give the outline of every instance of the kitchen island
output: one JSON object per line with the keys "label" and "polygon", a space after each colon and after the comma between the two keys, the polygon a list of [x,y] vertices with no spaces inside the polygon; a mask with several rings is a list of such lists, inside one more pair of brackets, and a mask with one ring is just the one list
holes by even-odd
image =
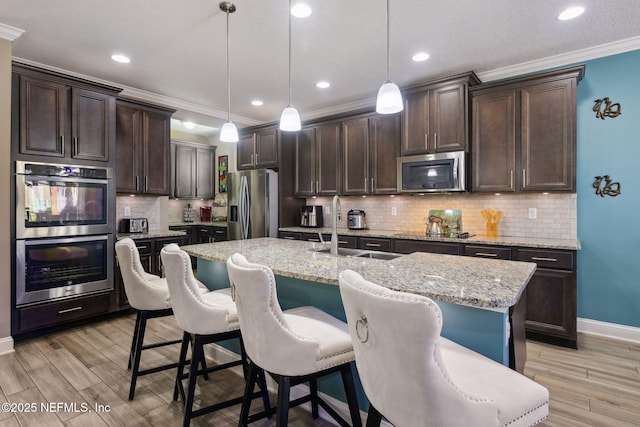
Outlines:
{"label": "kitchen island", "polygon": [[[279,301],[283,309],[307,305],[313,305],[346,322],[338,285],[338,274],[347,268],[356,271],[366,279],[394,290],[419,294],[432,298],[442,310],[443,324],[441,335],[478,352],[498,362],[522,372],[526,355],[524,332],[524,305],[518,302],[536,268],[536,264],[530,263],[424,253],[415,253],[388,260],[359,257],[335,256],[319,251],[322,247],[319,243],[270,238],[260,238],[183,246],[184,251],[197,258],[197,277],[212,290],[230,286],[226,268],[226,259],[234,253],[241,253],[251,262],[269,266],[275,274]],[[337,380],[318,385],[321,391],[344,401],[341,383]],[[356,381],[361,408],[366,408],[366,397]]]}
{"label": "kitchen island", "polygon": [[249,261],[269,266],[276,276],[280,301],[285,309],[298,305],[315,305],[344,320],[344,314],[339,296],[338,275],[342,270],[351,269],[358,272],[366,279],[391,289],[423,295],[434,299],[443,311],[443,326],[442,335],[483,354],[501,363],[522,370],[517,364],[513,338],[521,329],[515,314],[521,296],[536,267],[534,263],[497,260],[424,253],[415,253],[388,260],[359,257],[335,257],[317,250],[321,248],[318,243],[269,238],[256,239],[184,246],[185,251],[198,259],[197,277],[210,288],[215,289],[229,286],[225,262],[231,254],[238,252],[246,256]]}

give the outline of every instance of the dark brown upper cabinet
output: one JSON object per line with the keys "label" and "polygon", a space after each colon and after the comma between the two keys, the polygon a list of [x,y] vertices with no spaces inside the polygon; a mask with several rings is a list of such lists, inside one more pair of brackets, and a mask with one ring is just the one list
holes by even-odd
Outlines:
{"label": "dark brown upper cabinet", "polygon": [[239,170],[263,168],[278,168],[278,131],[277,126],[270,126],[270,127],[249,132],[241,132],[237,146],[237,167]]}
{"label": "dark brown upper cabinet", "polygon": [[301,197],[314,196],[327,196],[339,194],[341,186],[340,147],[341,126],[340,122],[332,122],[306,127],[296,134],[295,153],[294,195]]}
{"label": "dark brown upper cabinet", "polygon": [[110,149],[115,143],[115,97],[119,89],[66,78],[55,73],[50,74],[27,66],[14,65],[14,88],[18,95],[18,105],[14,110],[19,128],[17,134],[19,139],[18,154],[74,159],[86,161],[110,162]]}
{"label": "dark brown upper cabinet", "polygon": [[400,153],[401,119],[399,114],[387,115],[376,114],[343,121],[343,185],[342,194],[347,195],[382,194],[390,194],[397,193],[397,172],[396,159]]}
{"label": "dark brown upper cabinet", "polygon": [[576,177],[576,87],[584,72],[584,66],[579,66],[493,84],[478,86],[471,89],[472,97],[472,191],[477,192],[575,191]]}
{"label": "dark brown upper cabinet", "polygon": [[470,86],[480,82],[472,72],[443,80],[403,90],[405,97],[402,115],[402,143],[401,152],[402,156],[464,150],[468,150],[468,90]]}
{"label": "dark brown upper cabinet", "polygon": [[213,199],[215,196],[215,159],[216,147],[208,145],[179,141],[171,141],[171,197],[187,199]]}
{"label": "dark brown upper cabinet", "polygon": [[117,193],[160,195],[170,195],[170,118],[175,110],[135,101],[126,100],[118,100],[116,110],[117,121],[116,126],[116,189]]}

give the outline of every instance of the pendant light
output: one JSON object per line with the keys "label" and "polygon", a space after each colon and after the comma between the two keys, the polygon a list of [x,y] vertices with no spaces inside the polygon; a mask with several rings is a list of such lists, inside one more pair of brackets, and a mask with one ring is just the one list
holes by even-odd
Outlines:
{"label": "pendant light", "polygon": [[400,91],[397,85],[390,80],[390,39],[389,32],[390,34],[389,25],[389,0],[387,0],[386,21],[387,19],[387,79],[381,87],[378,92],[376,106],[376,112],[382,114],[391,114],[399,112],[403,110],[403,102]]}
{"label": "pendant light", "polygon": [[289,28],[289,32],[288,36],[289,40],[289,44],[288,48],[289,52],[289,100],[288,105],[282,112],[280,120],[280,130],[285,131],[299,131],[301,128],[301,123],[299,113],[291,103],[291,0],[289,0],[289,11],[288,16]]}
{"label": "pendant light", "polygon": [[225,142],[238,142],[239,138],[237,129],[230,119],[230,96],[231,92],[230,88],[229,45],[229,14],[235,12],[236,8],[234,4],[230,2],[221,2],[219,5],[220,9],[226,13],[227,28],[226,29],[226,58],[227,66],[226,70],[227,82],[228,110],[228,121],[222,125],[220,133],[220,141]]}

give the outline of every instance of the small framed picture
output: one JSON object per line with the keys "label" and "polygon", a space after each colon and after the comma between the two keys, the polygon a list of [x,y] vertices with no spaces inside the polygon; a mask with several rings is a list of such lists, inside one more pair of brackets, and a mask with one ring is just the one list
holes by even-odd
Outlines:
{"label": "small framed picture", "polygon": [[227,184],[228,162],[228,155],[218,156],[218,163],[219,185],[219,192],[222,193],[227,191]]}

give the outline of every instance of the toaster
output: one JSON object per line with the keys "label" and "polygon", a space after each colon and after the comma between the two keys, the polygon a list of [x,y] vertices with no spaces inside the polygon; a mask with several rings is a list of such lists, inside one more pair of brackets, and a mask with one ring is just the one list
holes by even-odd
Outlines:
{"label": "toaster", "polygon": [[366,213],[362,210],[349,210],[347,216],[347,225],[348,229],[352,229],[359,230],[367,228],[366,221]]}
{"label": "toaster", "polygon": [[120,220],[119,229],[119,233],[148,233],[148,222],[147,218],[124,218]]}

